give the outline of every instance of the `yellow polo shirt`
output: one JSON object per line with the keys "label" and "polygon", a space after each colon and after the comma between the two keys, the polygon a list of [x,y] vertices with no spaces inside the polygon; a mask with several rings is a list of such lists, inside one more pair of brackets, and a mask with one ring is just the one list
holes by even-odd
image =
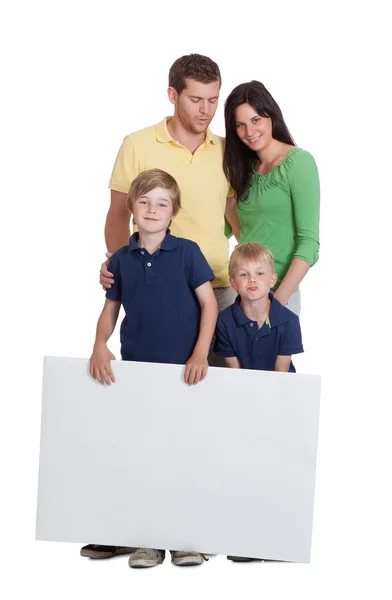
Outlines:
{"label": "yellow polo shirt", "polygon": [[229,186],[222,167],[224,147],[224,138],[214,135],[208,129],[205,141],[193,154],[186,148],[172,138],[167,128],[168,117],[158,124],[133,133],[125,137],[116,159],[109,185],[110,189],[128,194],[133,179],[142,171],[152,168],[159,168],[166,171],[175,178],[180,188],[182,208],[171,224],[171,232],[176,236],[191,239],[199,245],[216,277],[212,283],[213,287],[229,287],[228,273],[229,243],[224,233],[225,223],[224,215]]}

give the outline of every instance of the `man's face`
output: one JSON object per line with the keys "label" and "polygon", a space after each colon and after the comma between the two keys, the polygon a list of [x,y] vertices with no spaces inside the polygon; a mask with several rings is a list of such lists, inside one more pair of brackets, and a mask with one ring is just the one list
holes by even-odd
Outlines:
{"label": "man's face", "polygon": [[179,95],[174,88],[169,88],[169,97],[171,101],[175,106],[175,116],[181,123],[186,130],[190,132],[200,134],[205,132],[214,116],[217,108],[220,88],[219,81],[215,81],[210,83],[201,83],[191,79],[186,79],[186,86],[183,91]]}

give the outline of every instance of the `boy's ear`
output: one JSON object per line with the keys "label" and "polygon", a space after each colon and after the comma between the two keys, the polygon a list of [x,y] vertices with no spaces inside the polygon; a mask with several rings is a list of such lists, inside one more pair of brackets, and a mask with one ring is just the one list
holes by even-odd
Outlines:
{"label": "boy's ear", "polygon": [[229,280],[232,287],[235,291],[238,291],[238,288],[236,284],[234,279],[231,277],[229,277]]}
{"label": "boy's ear", "polygon": [[173,87],[169,87],[168,90],[168,96],[170,103],[174,104],[175,105],[177,100],[178,94],[178,92]]}
{"label": "boy's ear", "polygon": [[271,278],[271,284],[270,286],[271,288],[275,286],[276,283],[278,278],[278,274],[276,273],[274,273]]}

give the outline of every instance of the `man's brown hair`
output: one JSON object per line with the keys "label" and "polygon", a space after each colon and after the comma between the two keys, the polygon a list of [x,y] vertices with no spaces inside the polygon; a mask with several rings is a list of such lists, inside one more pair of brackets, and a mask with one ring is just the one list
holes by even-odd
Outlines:
{"label": "man's brown hair", "polygon": [[169,87],[173,87],[179,94],[183,91],[186,86],[186,79],[192,79],[201,83],[210,83],[218,80],[221,86],[221,75],[218,65],[208,57],[198,54],[188,54],[190,55],[185,55],[175,61],[171,67],[169,73]]}
{"label": "man's brown hair", "polygon": [[176,180],[168,173],[160,169],[149,169],[139,174],[132,182],[127,200],[128,211],[133,212],[133,206],[136,200],[152,190],[158,187],[168,190],[172,203],[173,211],[173,215],[176,215],[179,211],[181,207],[180,191]]}

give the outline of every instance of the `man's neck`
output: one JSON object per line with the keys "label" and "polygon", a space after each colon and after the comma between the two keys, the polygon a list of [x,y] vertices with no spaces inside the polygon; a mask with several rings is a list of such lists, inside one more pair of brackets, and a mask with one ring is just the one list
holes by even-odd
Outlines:
{"label": "man's neck", "polygon": [[150,255],[154,254],[160,247],[162,243],[166,236],[166,232],[153,233],[149,233],[143,232],[139,230],[139,234],[138,245],[142,248],[146,249]]}
{"label": "man's neck", "polygon": [[206,132],[201,133],[197,133],[187,130],[175,115],[171,119],[167,121],[167,127],[169,132],[173,139],[190,150],[191,153],[193,154],[196,150],[205,140],[206,136]]}
{"label": "man's neck", "polygon": [[246,316],[252,320],[257,322],[260,328],[264,324],[269,314],[271,302],[268,295],[258,300],[252,301],[242,299],[240,304],[242,309]]}

